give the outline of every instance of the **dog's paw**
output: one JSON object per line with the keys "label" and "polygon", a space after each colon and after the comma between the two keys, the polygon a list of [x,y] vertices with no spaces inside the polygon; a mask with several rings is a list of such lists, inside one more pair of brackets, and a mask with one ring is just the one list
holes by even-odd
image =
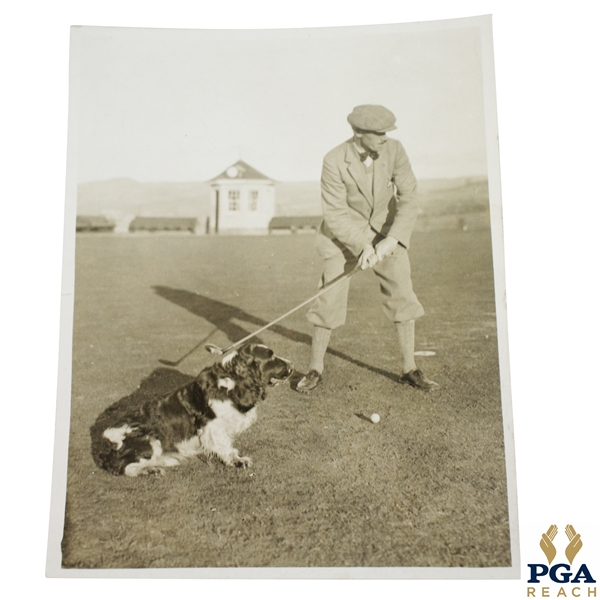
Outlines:
{"label": "dog's paw", "polygon": [[124,469],[124,474],[131,477],[146,476],[154,475],[155,476],[161,476],[165,475],[165,469],[161,467],[155,466],[145,466],[138,463],[131,463]]}
{"label": "dog's paw", "polygon": [[155,467],[149,467],[142,473],[145,475],[164,476],[166,473],[165,469],[162,467],[153,466]]}
{"label": "dog's paw", "polygon": [[234,461],[234,465],[239,468],[247,468],[253,465],[252,461],[250,457],[237,457]]}

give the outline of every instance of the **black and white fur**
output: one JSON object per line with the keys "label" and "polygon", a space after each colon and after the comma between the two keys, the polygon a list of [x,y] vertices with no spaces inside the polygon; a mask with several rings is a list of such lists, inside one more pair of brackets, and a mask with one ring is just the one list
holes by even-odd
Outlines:
{"label": "black and white fur", "polygon": [[164,473],[165,468],[179,465],[185,459],[199,455],[215,456],[228,466],[248,466],[253,463],[249,457],[241,456],[233,445],[235,437],[253,424],[257,419],[256,404],[265,398],[267,387],[283,382],[293,374],[293,368],[290,362],[275,355],[272,350],[261,344],[246,344],[238,351],[225,356],[222,360],[203,370],[194,381],[164,396],[143,398],[129,403],[127,398],[112,405],[101,414],[91,429],[93,459],[97,465],[113,474],[135,476],[152,473]]}

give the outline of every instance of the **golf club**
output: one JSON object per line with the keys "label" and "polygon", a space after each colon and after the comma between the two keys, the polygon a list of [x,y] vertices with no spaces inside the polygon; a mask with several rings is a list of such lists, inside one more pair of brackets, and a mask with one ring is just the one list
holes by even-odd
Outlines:
{"label": "golf club", "polygon": [[349,272],[341,275],[325,286],[314,295],[276,319],[274,320],[225,349],[223,349],[213,344],[206,344],[205,349],[212,353],[221,355],[226,354],[238,347],[250,339],[274,325],[288,316],[311,302],[320,296],[351,277],[361,269],[359,263]]}
{"label": "golf club", "polygon": [[180,363],[194,352],[208,340],[219,328],[215,328],[206,336],[195,346],[189,351],[181,357],[176,361],[169,361],[165,359],[159,359],[159,362],[165,365],[175,367],[179,365]]}

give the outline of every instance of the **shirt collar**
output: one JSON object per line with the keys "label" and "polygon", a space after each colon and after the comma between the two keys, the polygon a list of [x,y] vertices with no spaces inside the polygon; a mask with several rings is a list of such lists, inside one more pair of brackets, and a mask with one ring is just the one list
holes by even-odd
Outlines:
{"label": "shirt collar", "polygon": [[[373,158],[372,160],[371,156],[367,156],[365,160],[360,162],[362,162],[368,169],[373,162]],[[360,156],[365,150],[358,147],[355,141],[353,139],[353,144],[356,151],[360,160]]]}

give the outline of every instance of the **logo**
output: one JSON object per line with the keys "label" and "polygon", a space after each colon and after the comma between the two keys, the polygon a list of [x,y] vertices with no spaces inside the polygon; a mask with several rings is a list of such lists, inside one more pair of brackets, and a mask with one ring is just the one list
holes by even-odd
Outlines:
{"label": "logo", "polygon": [[[547,565],[543,563],[532,563],[527,565],[529,569],[529,577],[527,584],[547,584],[551,582],[562,585],[554,597],[567,597],[567,591],[571,597],[581,597],[581,584],[592,584],[597,582],[592,575],[588,566],[584,563],[574,566],[574,562],[583,546],[582,536],[570,524],[565,527],[566,541],[564,548],[564,556],[568,562],[558,562],[553,565],[558,553],[556,540],[559,532],[557,525],[553,524],[542,534],[539,545],[547,560]],[[540,593],[539,597],[550,597],[550,587],[546,586],[541,588],[527,587],[527,597],[536,597],[536,592]],[[596,597],[596,588],[587,585],[587,593],[583,596]],[[564,584],[575,584],[575,587],[565,587]]]}
{"label": "logo", "polygon": [[[542,534],[542,538],[540,541],[540,546],[547,558],[549,566],[555,558],[557,552],[555,546],[553,545],[553,541],[556,536],[558,529],[556,525],[551,525],[546,533]],[[565,531],[570,541],[565,550],[565,554],[568,560],[571,566],[575,557],[581,549],[583,545],[581,540],[581,536],[577,533],[572,525],[567,525]]]}

